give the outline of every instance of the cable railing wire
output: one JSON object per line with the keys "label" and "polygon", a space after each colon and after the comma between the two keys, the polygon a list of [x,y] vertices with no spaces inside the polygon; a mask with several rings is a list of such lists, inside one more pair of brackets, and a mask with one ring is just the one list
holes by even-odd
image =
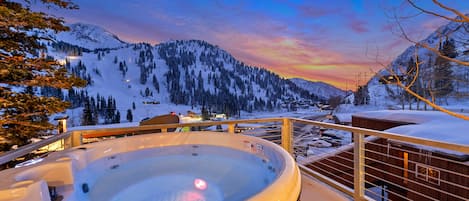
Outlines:
{"label": "cable railing wire", "polygon": [[[319,169],[323,171],[324,171],[324,173],[332,174],[330,172],[330,170],[334,170],[338,172],[344,174],[342,175],[348,176],[352,178],[353,178],[353,174],[345,172],[345,171],[338,169],[326,164],[322,164],[322,166],[324,166],[330,169],[328,170],[326,170],[315,165],[310,165],[310,167],[314,167]],[[346,179],[341,177],[339,177],[341,176],[334,175],[334,176],[342,179]],[[349,181],[348,182],[348,183],[353,184],[353,182]]]}
{"label": "cable railing wire", "polygon": [[[378,194],[370,189],[371,188],[366,188],[365,191],[368,192],[372,193],[372,194],[377,196],[383,199],[384,198],[388,201],[392,201],[391,199],[381,196],[383,195]],[[365,180],[365,184],[367,184],[374,187],[381,187],[373,183],[366,181]],[[403,197],[403,196],[396,193],[393,194],[395,194],[401,198],[406,200],[410,200],[410,199]],[[389,190],[387,190],[385,191],[389,194],[390,193]]]}
{"label": "cable railing wire", "polygon": [[[326,158],[322,160],[327,161],[335,164],[343,168],[347,168],[351,170],[354,168],[349,168],[351,167],[344,164],[339,163],[334,160],[327,158]],[[349,176],[353,176],[351,173]]]}
{"label": "cable railing wire", "polygon": [[[353,182],[350,181],[346,179],[341,177],[337,177],[337,179],[336,179],[329,177],[325,175],[323,175],[329,178],[337,181],[338,178],[339,179],[347,185],[349,185],[353,186]],[[318,170],[319,170],[323,172],[327,173],[328,171],[320,167],[312,166]],[[339,180],[338,182],[340,182]]]}
{"label": "cable railing wire", "polygon": [[[376,163],[380,163],[388,166],[402,171],[406,171],[410,173],[414,172],[415,170],[406,169],[402,167],[396,166],[392,164],[387,163],[383,163],[383,162],[378,160],[366,157],[366,160],[368,160],[372,161]],[[449,181],[448,180],[440,179],[440,183],[445,183],[454,186],[459,187],[464,189],[469,190],[469,187],[467,186],[460,185],[460,184]],[[391,175],[393,174],[389,172],[388,172],[385,173]],[[455,173],[452,171],[445,171],[447,172],[451,172]],[[366,167],[372,167],[367,165],[366,165]],[[395,176],[398,177],[403,177],[401,176]],[[380,172],[384,172],[380,170]]]}
{"label": "cable railing wire", "polygon": [[[402,177],[397,175],[397,176],[388,172],[386,172],[382,170],[371,166],[365,165],[366,167],[382,173],[397,177],[407,181],[407,182],[422,186],[440,192],[440,193],[455,197],[463,200],[468,198],[459,197],[461,196],[455,194],[451,194],[447,192],[431,186],[425,185],[427,184],[420,183],[416,181]],[[401,185],[398,185],[392,182],[388,181],[386,182],[392,183],[397,186],[401,188],[406,189],[413,192],[417,192],[412,190],[411,190],[408,188]],[[376,178],[376,176],[368,173],[365,173],[365,175],[371,176],[375,178]]]}
{"label": "cable railing wire", "polygon": [[[321,163],[319,164],[327,167],[333,170],[337,170],[336,171],[341,173],[347,176],[352,177],[353,177],[353,174],[346,172],[341,169],[338,169],[329,165],[324,163]],[[316,165],[308,165],[314,167],[319,167]]]}
{"label": "cable railing wire", "polygon": [[[406,200],[410,200],[409,198],[405,197],[402,195],[398,193],[391,191],[387,189],[386,188],[386,192],[389,194],[395,195],[396,196],[402,199]],[[373,186],[375,187],[379,187],[379,186],[371,182],[365,181],[365,183],[369,183],[368,184]],[[391,201],[391,199],[387,198],[386,199],[387,201]],[[369,190],[368,188],[365,190]]]}
{"label": "cable railing wire", "polygon": [[[416,194],[426,198],[430,200],[436,200],[434,201],[439,200],[431,197],[429,197],[429,196],[416,191],[412,190],[401,185],[390,181],[386,181],[390,184],[400,188],[405,189],[408,191]],[[381,178],[374,176],[376,175],[366,174],[367,175],[376,179],[380,179]]]}
{"label": "cable railing wire", "polygon": [[[460,176],[469,178],[469,175],[468,175],[450,170],[451,169],[443,169],[439,167],[426,164],[426,166],[430,166],[435,169],[441,172],[445,172]],[[405,159],[394,156],[390,155],[391,156],[385,155],[382,154],[382,153],[367,149],[366,152],[372,152],[376,154],[380,154],[383,156],[391,158],[402,161],[403,162],[404,160]],[[408,163],[418,164],[422,163],[420,162],[408,159]],[[378,161],[375,159],[373,159],[376,162],[383,163],[382,161]],[[386,165],[394,166],[392,164],[386,163]],[[367,159],[372,160],[372,159],[373,158],[366,157]],[[453,161],[447,160],[451,162]],[[397,168],[396,165],[395,167]],[[402,167],[401,169],[403,169]]]}
{"label": "cable railing wire", "polygon": [[[433,158],[446,161],[450,161],[450,162],[462,165],[468,165],[464,162],[454,160],[450,160],[446,158],[441,157],[433,155],[427,155],[425,156]],[[399,148],[399,147],[392,146],[388,149],[398,150],[399,151],[410,153],[417,155],[421,155],[424,153],[418,152],[416,152],[411,150]],[[378,146],[380,146],[384,148],[386,148],[389,146],[381,144],[372,142],[366,142],[369,143],[373,143]]]}

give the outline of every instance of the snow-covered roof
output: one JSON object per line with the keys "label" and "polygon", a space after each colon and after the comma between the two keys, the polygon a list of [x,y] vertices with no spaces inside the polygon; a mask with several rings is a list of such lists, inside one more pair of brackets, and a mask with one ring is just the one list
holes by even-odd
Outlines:
{"label": "snow-covered roof", "polygon": [[[420,124],[432,121],[450,121],[455,119],[460,120],[447,114],[437,111],[425,111],[403,110],[379,110],[377,111],[371,111],[361,112],[353,114],[353,116],[358,117],[387,120],[392,121],[406,122],[411,123]],[[463,122],[469,123],[463,120],[461,121]]]}
{"label": "snow-covered roof", "polygon": [[340,122],[351,122],[352,113],[336,113],[335,115]]}
{"label": "snow-covered roof", "polygon": [[[438,141],[456,144],[469,145],[469,136],[467,133],[469,130],[469,122],[449,115],[445,113],[437,111],[425,111],[381,110],[379,111],[373,111],[357,113],[352,116],[356,116],[369,118],[414,123],[416,124],[399,126],[386,130],[388,132],[406,135],[409,136],[423,138]],[[457,155],[464,154],[462,153],[456,153],[451,151],[422,146],[421,148],[428,150],[434,150]]]}

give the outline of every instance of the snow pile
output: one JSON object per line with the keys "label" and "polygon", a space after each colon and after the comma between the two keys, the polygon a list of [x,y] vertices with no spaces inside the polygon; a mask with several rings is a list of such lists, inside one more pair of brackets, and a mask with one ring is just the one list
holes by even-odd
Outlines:
{"label": "snow pile", "polygon": [[[353,116],[360,117],[370,118],[375,119],[380,119],[392,121],[406,122],[410,123],[421,124],[426,123],[432,121],[447,121],[449,122],[453,120],[460,120],[444,113],[437,111],[425,111],[403,110],[379,110],[377,111],[371,111],[361,112],[353,114]],[[466,122],[462,120],[461,121]]]}
{"label": "snow pile", "polygon": [[[438,111],[402,111],[383,110],[379,111],[372,111],[353,114],[357,116],[376,119],[381,119],[413,123],[415,124],[396,127],[386,130],[388,132],[432,140],[455,144],[469,145],[469,135],[466,134],[469,129],[469,122]],[[438,151],[456,155],[464,155],[466,154],[427,146],[418,145],[416,147],[428,150]]]}

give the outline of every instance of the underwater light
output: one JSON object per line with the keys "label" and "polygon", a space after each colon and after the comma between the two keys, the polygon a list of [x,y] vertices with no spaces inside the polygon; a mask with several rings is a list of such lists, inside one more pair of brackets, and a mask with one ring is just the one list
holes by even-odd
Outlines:
{"label": "underwater light", "polygon": [[198,179],[198,178],[194,180],[194,184],[195,188],[197,188],[199,190],[205,190],[207,188],[207,184],[206,181],[202,180],[204,179]]}

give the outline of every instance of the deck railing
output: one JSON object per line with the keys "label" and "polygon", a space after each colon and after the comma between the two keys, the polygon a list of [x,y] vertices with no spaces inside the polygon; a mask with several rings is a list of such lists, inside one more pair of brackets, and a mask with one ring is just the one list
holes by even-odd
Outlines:
{"label": "deck railing", "polygon": [[384,132],[335,124],[292,118],[264,118],[245,120],[215,121],[178,124],[170,124],[117,128],[69,131],[0,155],[0,165],[12,163],[19,157],[24,157],[51,143],[60,142],[67,148],[78,146],[89,142],[111,138],[177,130],[206,130],[237,134],[251,135],[269,140],[280,145],[292,154],[296,158],[302,172],[316,178],[356,200],[374,199],[383,200],[469,200],[469,145],[454,144]]}

